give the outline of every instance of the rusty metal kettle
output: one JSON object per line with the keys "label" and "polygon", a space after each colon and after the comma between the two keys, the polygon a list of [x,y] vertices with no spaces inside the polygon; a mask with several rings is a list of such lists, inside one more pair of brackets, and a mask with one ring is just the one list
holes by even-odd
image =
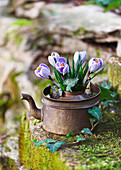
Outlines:
{"label": "rusty metal kettle", "polygon": [[53,133],[64,135],[67,135],[72,129],[74,133],[74,134],[78,134],[83,128],[89,128],[91,127],[89,119],[88,109],[98,105],[100,100],[100,92],[101,92],[100,88],[96,86],[91,83],[90,86],[90,90],[92,94],[91,97],[84,93],[78,91],[74,92],[65,92],[65,93],[64,97],[61,97],[57,99],[55,99],[48,97],[48,94],[50,94],[50,86],[46,87],[43,92],[43,100],[42,98],[43,107],[42,109],[38,109],[33,99],[30,95],[26,94],[22,94],[21,100],[26,100],[29,102],[30,106],[30,111],[31,115],[35,118],[43,121],[43,128],[47,131]]}

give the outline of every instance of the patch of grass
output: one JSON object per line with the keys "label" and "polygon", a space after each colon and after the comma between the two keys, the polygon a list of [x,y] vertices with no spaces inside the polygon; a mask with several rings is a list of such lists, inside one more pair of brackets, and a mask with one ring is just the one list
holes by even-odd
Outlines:
{"label": "patch of grass", "polygon": [[77,170],[96,169],[117,169],[121,167],[121,121],[119,122],[114,122],[100,123],[97,130],[95,135],[93,136],[88,137],[86,141],[80,143],[82,144],[78,146],[75,146],[76,149],[80,150],[80,155],[75,157],[81,162],[82,166],[78,167]]}

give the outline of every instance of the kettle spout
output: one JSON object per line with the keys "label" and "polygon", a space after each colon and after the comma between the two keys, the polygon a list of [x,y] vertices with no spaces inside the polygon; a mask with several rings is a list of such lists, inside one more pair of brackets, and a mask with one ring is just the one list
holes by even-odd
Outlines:
{"label": "kettle spout", "polygon": [[30,111],[31,117],[32,115],[35,119],[42,120],[43,120],[43,115],[41,109],[39,109],[37,108],[33,98],[29,95],[27,94],[22,93],[21,96],[21,100],[27,100],[30,106]]}

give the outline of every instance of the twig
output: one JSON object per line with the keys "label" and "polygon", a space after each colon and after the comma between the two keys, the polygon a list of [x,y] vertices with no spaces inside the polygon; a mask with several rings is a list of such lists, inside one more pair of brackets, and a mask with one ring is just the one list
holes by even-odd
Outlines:
{"label": "twig", "polygon": [[95,124],[91,129],[91,131],[96,127],[99,122],[99,121],[96,123]]}

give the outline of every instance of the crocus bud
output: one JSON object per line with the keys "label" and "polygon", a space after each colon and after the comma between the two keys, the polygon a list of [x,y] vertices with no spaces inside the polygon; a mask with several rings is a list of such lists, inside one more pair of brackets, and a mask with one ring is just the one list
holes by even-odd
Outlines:
{"label": "crocus bud", "polygon": [[90,74],[98,70],[102,67],[103,63],[103,60],[99,58],[91,58],[89,62],[89,72]]}
{"label": "crocus bud", "polygon": [[45,64],[40,64],[35,71],[35,74],[39,77],[47,79],[49,79],[50,74],[50,70],[48,66]]}
{"label": "crocus bud", "polygon": [[84,63],[86,59],[87,53],[86,51],[80,52],[76,51],[74,55],[74,61],[76,64],[80,55],[80,60],[82,63],[83,64]]}
{"label": "crocus bud", "polygon": [[52,51],[51,56],[48,56],[48,60],[51,65],[55,67],[56,62],[57,62],[60,57],[58,53],[54,52],[53,53]]}
{"label": "crocus bud", "polygon": [[65,75],[68,71],[69,73],[69,67],[67,63],[66,65],[66,59],[64,57],[60,57],[58,60],[58,61],[55,66],[58,71],[63,75]]}

